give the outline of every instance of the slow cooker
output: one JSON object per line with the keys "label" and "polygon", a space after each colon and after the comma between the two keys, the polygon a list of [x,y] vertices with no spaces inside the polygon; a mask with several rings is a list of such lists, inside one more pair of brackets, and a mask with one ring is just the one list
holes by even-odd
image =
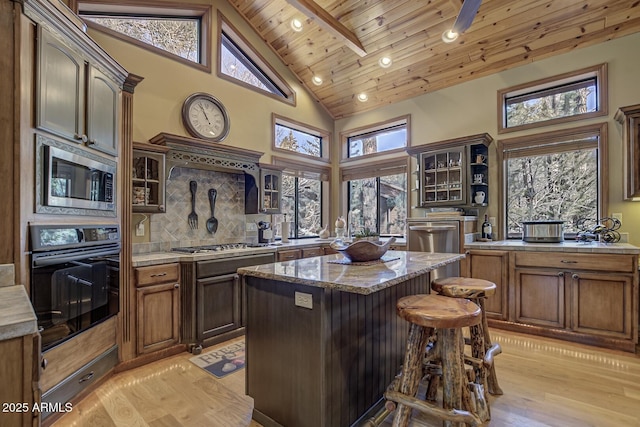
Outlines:
{"label": "slow cooker", "polygon": [[522,240],[526,242],[555,243],[564,241],[563,225],[565,221],[555,220],[542,220],[538,221],[522,221]]}

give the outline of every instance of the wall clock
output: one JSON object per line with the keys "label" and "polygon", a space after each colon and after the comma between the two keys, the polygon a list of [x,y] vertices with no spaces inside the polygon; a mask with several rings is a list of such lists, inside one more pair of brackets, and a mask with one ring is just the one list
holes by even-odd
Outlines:
{"label": "wall clock", "polygon": [[230,123],[228,115],[225,108],[221,102],[211,95],[204,93],[194,93],[188,97],[184,102],[182,110],[182,118],[184,126],[192,136],[203,139],[216,142],[223,140],[228,134],[230,127]]}

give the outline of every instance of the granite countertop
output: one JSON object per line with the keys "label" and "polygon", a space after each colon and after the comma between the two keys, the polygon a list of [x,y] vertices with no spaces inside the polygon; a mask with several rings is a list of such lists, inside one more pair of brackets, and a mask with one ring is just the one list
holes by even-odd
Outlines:
{"label": "granite countertop", "polygon": [[566,252],[595,253],[626,254],[640,254],[640,248],[627,243],[607,243],[566,241],[559,243],[530,243],[519,240],[503,240],[499,241],[492,241],[484,242],[480,241],[467,243],[464,244],[465,249],[513,250],[524,251]]}
{"label": "granite countertop", "polygon": [[396,259],[370,265],[348,265],[328,262],[345,259],[341,254],[336,254],[254,266],[239,269],[238,273],[242,275],[337,290],[347,292],[367,295],[403,282],[445,265],[463,259],[465,254],[434,253],[399,251],[388,251],[382,259]]}
{"label": "granite countertop", "polygon": [[[237,249],[223,251],[192,254],[175,252],[157,252],[136,254],[132,256],[132,263],[133,267],[149,266],[177,262],[188,262],[230,258],[234,257],[256,255],[291,249],[299,249],[307,247],[328,246],[335,238],[327,239],[296,239],[286,243],[277,242],[268,246],[251,248]],[[401,246],[406,244],[405,240],[401,239],[400,241],[396,240],[395,245]],[[388,239],[382,238],[382,242]]]}
{"label": "granite countertop", "polygon": [[0,340],[6,340],[36,333],[38,331],[37,324],[37,319],[28,296],[23,285],[15,285],[13,286],[4,286],[0,287]]}

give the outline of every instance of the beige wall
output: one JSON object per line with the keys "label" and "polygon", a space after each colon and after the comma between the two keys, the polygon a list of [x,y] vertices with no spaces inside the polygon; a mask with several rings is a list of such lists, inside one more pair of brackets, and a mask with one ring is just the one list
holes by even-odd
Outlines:
{"label": "beige wall", "polygon": [[[606,214],[623,213],[621,232],[629,233],[629,242],[640,247],[640,202],[623,202],[622,151],[621,126],[613,118],[618,107],[640,103],[640,85],[638,81],[640,33],[544,60],[428,94],[372,111],[336,121],[335,125],[336,135],[343,131],[407,114],[411,114],[411,145],[419,145],[457,137],[487,132],[496,140],[524,135],[531,132],[514,132],[504,136],[497,133],[497,90],[602,63],[608,63],[609,88],[609,115],[592,120],[584,123],[608,122],[609,136],[609,206]],[[491,216],[497,216],[499,212],[495,197],[487,212]],[[490,181],[496,183],[497,177],[494,161]],[[491,147],[490,161],[495,159],[495,142]],[[563,126],[549,126],[543,130],[554,130]],[[419,210],[413,210],[413,215],[423,215]]]}
{"label": "beige wall", "polygon": [[[134,97],[133,134],[134,141],[145,141],[161,132],[188,136],[181,122],[181,107],[186,97],[195,92],[207,92],[219,99],[227,109],[231,124],[230,132],[222,144],[265,152],[260,161],[267,163],[271,161],[272,128],[271,123],[271,112],[332,132],[333,121],[323,108],[313,100],[288,69],[235,11],[227,2],[199,2],[214,4],[212,11],[212,73],[204,72],[116,39],[97,31],[90,30],[91,37],[116,59],[129,72],[145,78],[136,88]],[[270,98],[217,77],[215,69],[217,54],[217,15],[216,6],[289,84],[297,95],[297,105],[293,106]]]}
{"label": "beige wall", "polygon": [[[630,233],[629,242],[640,246],[640,202],[626,202],[622,200],[622,167],[621,126],[612,119],[618,107],[640,103],[640,86],[635,80],[640,64],[637,48],[640,44],[640,33],[544,60],[435,92],[334,122],[297,80],[289,70],[227,3],[217,2],[222,13],[252,44],[289,83],[298,95],[296,107],[272,99],[218,78],[214,72],[210,74],[194,69],[94,31],[90,35],[130,72],[144,77],[143,82],[136,88],[134,100],[134,141],[144,141],[161,132],[187,135],[181,123],[180,114],[182,103],[189,94],[200,91],[211,93],[223,102],[232,118],[230,135],[221,143],[266,152],[261,161],[269,163],[271,159],[271,116],[273,112],[307,124],[333,132],[332,158],[337,161],[339,132],[360,127],[408,114],[411,114],[411,145],[419,145],[462,136],[487,132],[495,139],[507,138],[497,134],[497,90],[508,87],[605,62],[609,63],[609,117],[591,120],[590,123],[605,121],[609,122],[609,207],[607,213],[623,213],[622,232]],[[331,216],[326,222],[332,223],[341,210],[337,197],[332,197]],[[332,193],[340,191],[337,162],[334,166]],[[495,197],[487,212],[490,216],[497,216],[499,212]],[[214,6],[213,33],[214,41],[217,30],[216,10]],[[531,133],[524,131],[510,134],[509,138]],[[212,57],[215,64],[217,46],[213,43]],[[490,179],[496,183],[496,170],[494,166]],[[495,160],[495,143],[490,151]],[[414,209],[413,216],[422,214]],[[558,129],[558,125],[544,130]]]}

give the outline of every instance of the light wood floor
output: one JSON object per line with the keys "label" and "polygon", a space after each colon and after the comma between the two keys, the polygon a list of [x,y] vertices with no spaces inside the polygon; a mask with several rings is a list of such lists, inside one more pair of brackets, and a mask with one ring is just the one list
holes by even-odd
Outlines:
{"label": "light wood floor", "polygon": [[[640,357],[630,353],[619,352],[492,329],[492,338],[501,344],[504,353],[496,357],[497,375],[505,395],[490,397],[492,419],[488,425],[495,427],[539,427],[543,426],[566,427],[625,427],[640,426]],[[76,426],[109,427],[150,426],[219,427],[260,426],[251,420],[252,399],[244,394],[244,369],[219,380],[189,362],[190,353],[184,353],[129,371],[119,373],[97,389],[56,422],[53,427]],[[413,426],[441,426],[418,417],[412,422]]]}

